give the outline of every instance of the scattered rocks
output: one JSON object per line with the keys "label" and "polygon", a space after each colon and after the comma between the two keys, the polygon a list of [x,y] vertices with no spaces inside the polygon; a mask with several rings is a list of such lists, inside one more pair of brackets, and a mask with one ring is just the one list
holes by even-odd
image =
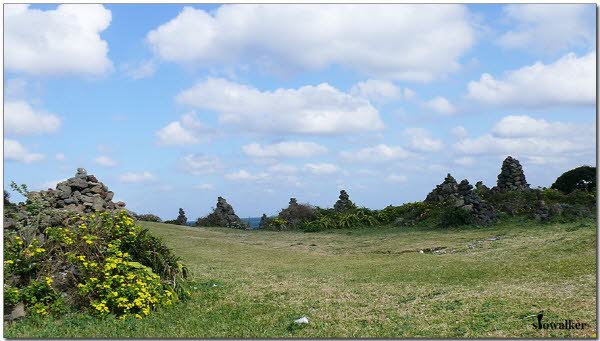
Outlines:
{"label": "scattered rocks", "polygon": [[247,227],[236,214],[232,206],[223,198],[219,196],[217,202],[216,208],[210,214],[203,218],[198,218],[196,225],[199,226],[209,226],[224,227],[240,229],[246,229]]}
{"label": "scattered rocks", "polygon": [[355,204],[349,199],[349,196],[345,190],[341,190],[340,192],[339,199],[334,205],[334,209],[337,211],[345,211],[350,210],[356,208]]}
{"label": "scattered rocks", "polygon": [[527,190],[530,188],[527,182],[521,165],[518,160],[508,156],[503,162],[500,175],[498,175],[497,186],[495,189],[502,191]]}
{"label": "scattered rocks", "polygon": [[16,304],[16,305],[8,315],[4,315],[4,320],[7,321],[12,321],[23,317],[26,315],[25,311],[25,307],[23,302],[20,302]]}

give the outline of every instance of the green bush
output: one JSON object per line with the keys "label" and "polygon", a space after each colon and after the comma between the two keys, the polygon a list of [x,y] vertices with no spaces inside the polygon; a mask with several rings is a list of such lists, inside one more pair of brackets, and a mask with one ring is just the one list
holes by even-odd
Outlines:
{"label": "green bush", "polygon": [[149,214],[142,214],[137,216],[137,219],[141,221],[154,222],[162,222],[162,219],[156,215],[148,213]]}
{"label": "green bush", "polygon": [[468,225],[472,224],[474,221],[472,215],[467,211],[461,208],[455,207],[445,207],[442,212],[440,218],[440,226],[444,227],[444,228]]}
{"label": "green bush", "polygon": [[559,190],[565,194],[569,194],[577,189],[596,192],[596,168],[588,166],[581,166],[568,171],[559,176],[550,188]]}
{"label": "green bush", "polygon": [[4,231],[5,311],[9,311],[18,302],[24,302],[28,314],[36,315],[61,314],[67,309],[87,311],[98,316],[113,315],[120,318],[131,316],[138,318],[148,315],[153,309],[173,303],[189,295],[182,283],[188,271],[185,267],[160,240],[150,235],[148,231],[136,225],[125,210],[112,214],[107,212],[88,215],[73,215],[67,219],[62,227],[48,227],[39,234],[36,226],[24,226],[14,231]]}

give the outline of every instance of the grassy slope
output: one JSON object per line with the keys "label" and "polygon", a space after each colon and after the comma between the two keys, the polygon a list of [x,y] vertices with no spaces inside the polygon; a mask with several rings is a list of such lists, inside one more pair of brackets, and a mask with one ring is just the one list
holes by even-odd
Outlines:
{"label": "grassy slope", "polygon": [[[79,315],[72,315],[57,321],[38,322],[30,320],[5,325],[5,337],[145,337],[174,338],[233,337],[546,337],[552,336],[591,337],[596,325],[596,222],[536,226],[515,222],[489,228],[448,230],[380,229],[341,231],[326,233],[243,231],[214,228],[190,228],[154,223],[144,223],[152,232],[164,238],[189,265],[198,283],[193,300],[156,313],[144,320],[134,321],[99,320]],[[530,326],[536,318],[525,318],[541,310],[545,311],[545,322],[573,319],[589,323],[594,327],[585,331],[537,331]],[[455,251],[440,255],[413,251],[438,245]],[[298,327],[291,323],[294,319],[305,315],[311,320],[309,325]],[[496,241],[481,241],[490,237],[502,237]],[[480,240],[473,249],[466,246]]]}

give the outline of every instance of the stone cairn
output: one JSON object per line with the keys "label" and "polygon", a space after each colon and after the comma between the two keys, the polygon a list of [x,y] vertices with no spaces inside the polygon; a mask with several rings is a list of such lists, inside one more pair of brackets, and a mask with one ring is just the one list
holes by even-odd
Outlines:
{"label": "stone cairn", "polygon": [[88,175],[85,169],[79,167],[75,176],[57,184],[56,189],[49,189],[46,191],[32,192],[31,195],[37,195],[48,204],[49,208],[65,209],[70,211],[87,213],[111,210],[122,209],[127,205],[123,202],[112,202],[114,193],[108,190],[108,187],[97,179],[94,175]]}
{"label": "stone cairn", "polygon": [[502,191],[525,190],[529,190],[529,185],[526,180],[521,164],[518,160],[508,156],[503,162],[501,169],[501,173],[498,175],[497,186],[495,189]]}
{"label": "stone cairn", "polygon": [[183,209],[181,208],[179,208],[179,211],[178,216],[176,220],[176,224],[179,225],[187,225],[187,218]]}
{"label": "stone cairn", "polygon": [[492,223],[496,216],[496,211],[493,206],[481,199],[473,190],[473,186],[469,184],[468,180],[464,179],[457,185],[457,193],[459,198],[454,205],[471,213],[477,223],[483,225],[487,225]]}
{"label": "stone cairn", "polygon": [[468,180],[463,180],[458,184],[451,174],[448,174],[443,183],[439,185],[429,194],[425,200],[426,203],[446,202],[455,207],[463,209],[470,213],[478,224],[486,225],[491,223],[496,216],[496,211],[491,205],[481,199],[473,190],[473,186],[469,184]]}
{"label": "stone cairn", "polygon": [[341,190],[340,193],[339,198],[335,204],[334,205],[334,210],[339,211],[344,211],[352,209],[356,207],[354,203],[349,199],[349,196],[345,190]]}
{"label": "stone cairn", "polygon": [[269,219],[265,213],[263,213],[260,220],[259,224],[259,228],[263,228],[267,227],[269,223]]}
{"label": "stone cairn", "polygon": [[424,202],[428,203],[443,202],[449,200],[454,200],[458,198],[457,191],[458,184],[449,172],[444,180],[444,181],[428,194]]}
{"label": "stone cairn", "polygon": [[215,207],[214,211],[207,216],[203,218],[198,219],[197,225],[202,226],[213,226],[233,228],[240,229],[246,229],[247,227],[236,214],[232,206],[222,197],[218,197],[216,208]]}

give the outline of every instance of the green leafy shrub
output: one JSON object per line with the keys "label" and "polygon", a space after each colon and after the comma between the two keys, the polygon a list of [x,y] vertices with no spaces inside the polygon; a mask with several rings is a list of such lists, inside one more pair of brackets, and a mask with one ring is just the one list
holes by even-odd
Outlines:
{"label": "green leafy shrub", "polygon": [[440,220],[440,226],[445,228],[458,226],[469,225],[474,222],[472,215],[464,209],[456,207],[444,207],[441,213]]}
{"label": "green leafy shrub", "polygon": [[158,239],[150,235],[147,230],[135,225],[134,221],[124,210],[113,214],[107,212],[88,215],[73,215],[67,219],[62,227],[48,227],[41,233],[30,233],[39,229],[34,226],[25,226],[15,231],[5,231],[4,237],[5,293],[5,311],[9,311],[18,302],[24,302],[28,314],[60,314],[66,309],[83,310],[99,316],[113,315],[120,318],[131,316],[138,318],[148,315],[153,309],[173,303],[189,295],[182,282],[188,271],[177,257]]}
{"label": "green leafy shrub", "polygon": [[550,188],[559,190],[564,193],[568,194],[578,189],[580,190],[593,191],[595,192],[596,188],[596,168],[588,166],[581,166],[568,171],[559,176]]}
{"label": "green leafy shrub", "polygon": [[156,215],[148,213],[149,214],[142,214],[137,216],[137,219],[141,221],[154,222],[162,222],[162,219]]}

